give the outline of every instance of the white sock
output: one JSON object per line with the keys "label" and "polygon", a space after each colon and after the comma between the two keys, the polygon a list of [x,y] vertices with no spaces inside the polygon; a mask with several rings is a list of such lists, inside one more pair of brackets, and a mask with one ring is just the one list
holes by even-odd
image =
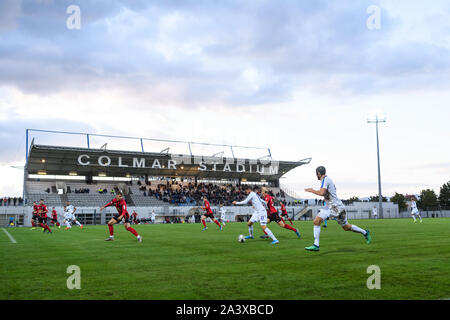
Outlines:
{"label": "white sock", "polygon": [[416,219],[414,215],[412,215],[413,220],[416,221]]}
{"label": "white sock", "polygon": [[66,222],[66,224],[67,228],[71,228],[71,226],[69,222]]}
{"label": "white sock", "polygon": [[270,229],[266,227],[266,229],[264,230],[271,239],[272,237],[272,240],[277,240],[276,238]]}
{"label": "white sock", "polygon": [[249,234],[252,238],[253,236],[253,225],[252,225],[248,227],[249,231]]}
{"label": "white sock", "polygon": [[354,232],[360,233],[364,235],[368,234],[367,233],[366,231],[362,229],[355,225],[352,225],[351,230]]}
{"label": "white sock", "polygon": [[81,224],[77,221],[75,221],[78,226],[81,226]]}
{"label": "white sock", "polygon": [[422,220],[422,219],[420,215],[418,216],[420,220],[421,222]]}
{"label": "white sock", "polygon": [[321,227],[319,226],[315,226],[315,224],[313,229],[314,235],[314,245],[318,246],[319,248],[319,242]]}

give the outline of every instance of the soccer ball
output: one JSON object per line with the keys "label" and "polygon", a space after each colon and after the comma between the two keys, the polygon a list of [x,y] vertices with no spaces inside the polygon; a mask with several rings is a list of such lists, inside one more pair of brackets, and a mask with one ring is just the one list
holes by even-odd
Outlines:
{"label": "soccer ball", "polygon": [[245,238],[244,235],[241,234],[240,236],[239,234],[238,241],[242,243],[245,242]]}

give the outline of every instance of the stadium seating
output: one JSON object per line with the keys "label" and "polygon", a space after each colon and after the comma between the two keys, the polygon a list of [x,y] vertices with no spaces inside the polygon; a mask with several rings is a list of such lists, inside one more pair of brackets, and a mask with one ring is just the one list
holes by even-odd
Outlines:
{"label": "stadium seating", "polygon": [[114,196],[115,195],[105,194],[81,194],[69,193],[71,194],[67,194],[68,201],[70,201],[70,203],[76,207],[100,207],[111,201]]}
{"label": "stadium seating", "polygon": [[[202,194],[206,194],[212,205],[217,205],[222,202],[226,205],[230,205],[233,200],[241,201],[246,197],[245,190],[245,185],[240,186],[233,184],[225,184],[199,183],[196,187],[192,182],[184,181],[178,181],[174,182],[170,181],[159,180],[157,181],[151,181],[150,185],[145,185],[142,181],[137,183],[136,181],[131,185],[122,183],[120,185],[126,195],[126,199],[129,205],[144,207],[191,206],[199,205]],[[42,198],[48,206],[64,206],[66,201],[70,201],[74,206],[81,207],[99,207],[109,202],[116,195],[110,191],[118,188],[119,183],[104,181],[98,181],[94,184],[89,184],[79,181],[48,181],[30,180],[26,182],[27,188],[27,195],[29,205],[34,201],[38,201]],[[275,198],[277,203],[281,200],[289,203],[296,200],[284,193],[282,189],[271,187],[270,192]],[[56,184],[65,186],[67,193],[59,194],[56,188]],[[99,194],[99,188],[108,191],[105,193]],[[82,190],[84,192],[76,192]]]}
{"label": "stadium seating", "polygon": [[135,205],[140,207],[153,206],[160,206],[158,207],[165,206],[169,206],[170,204],[161,200],[160,200],[153,196],[146,196],[134,194],[129,194],[132,199]]}
{"label": "stadium seating", "polygon": [[45,204],[49,207],[57,206],[61,206],[64,204],[62,204],[60,195],[56,194],[36,193],[28,193],[27,197],[28,201],[28,205],[32,205],[33,201],[38,203],[40,199],[43,199]]}
{"label": "stadium seating", "polygon": [[[52,187],[55,187],[55,182],[45,181],[27,181],[26,185],[27,189],[27,193],[32,194],[47,194],[52,193]],[[46,190],[48,190],[51,192],[46,192]]]}

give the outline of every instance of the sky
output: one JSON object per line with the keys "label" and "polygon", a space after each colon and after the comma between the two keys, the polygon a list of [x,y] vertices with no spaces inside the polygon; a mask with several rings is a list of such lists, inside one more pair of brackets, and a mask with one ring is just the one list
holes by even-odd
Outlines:
{"label": "sky", "polygon": [[[280,182],[302,197],[308,197],[303,188],[319,186],[314,171],[319,164],[326,167],[342,198],[371,196],[378,192],[375,126],[367,123],[367,115],[375,110],[386,113],[387,122],[380,125],[381,174],[383,194],[390,196],[396,192],[413,194],[429,188],[438,192],[441,185],[450,180],[450,3],[446,0],[423,1],[399,0],[342,1],[324,0],[308,1],[292,0],[214,1],[192,0],[143,1],[107,0],[102,1],[2,0],[0,6],[0,196],[16,196],[22,194],[23,172],[16,168],[25,165],[25,128],[59,130],[264,147],[270,147],[274,159],[291,161],[311,157],[313,161],[286,174]],[[62,137],[51,137],[35,134],[36,144],[84,143]],[[72,28],[74,11],[67,12],[70,5],[77,5],[80,11],[79,28]],[[98,147],[106,141],[99,140],[92,143]]]}

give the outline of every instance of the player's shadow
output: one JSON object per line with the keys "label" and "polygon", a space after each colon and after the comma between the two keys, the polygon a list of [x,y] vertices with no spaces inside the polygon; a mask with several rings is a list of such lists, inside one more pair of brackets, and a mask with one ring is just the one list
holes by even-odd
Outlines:
{"label": "player's shadow", "polygon": [[352,253],[358,251],[358,250],[351,248],[342,248],[342,249],[330,251],[322,252],[321,251],[321,255],[333,254],[340,253],[338,254],[343,253]]}

